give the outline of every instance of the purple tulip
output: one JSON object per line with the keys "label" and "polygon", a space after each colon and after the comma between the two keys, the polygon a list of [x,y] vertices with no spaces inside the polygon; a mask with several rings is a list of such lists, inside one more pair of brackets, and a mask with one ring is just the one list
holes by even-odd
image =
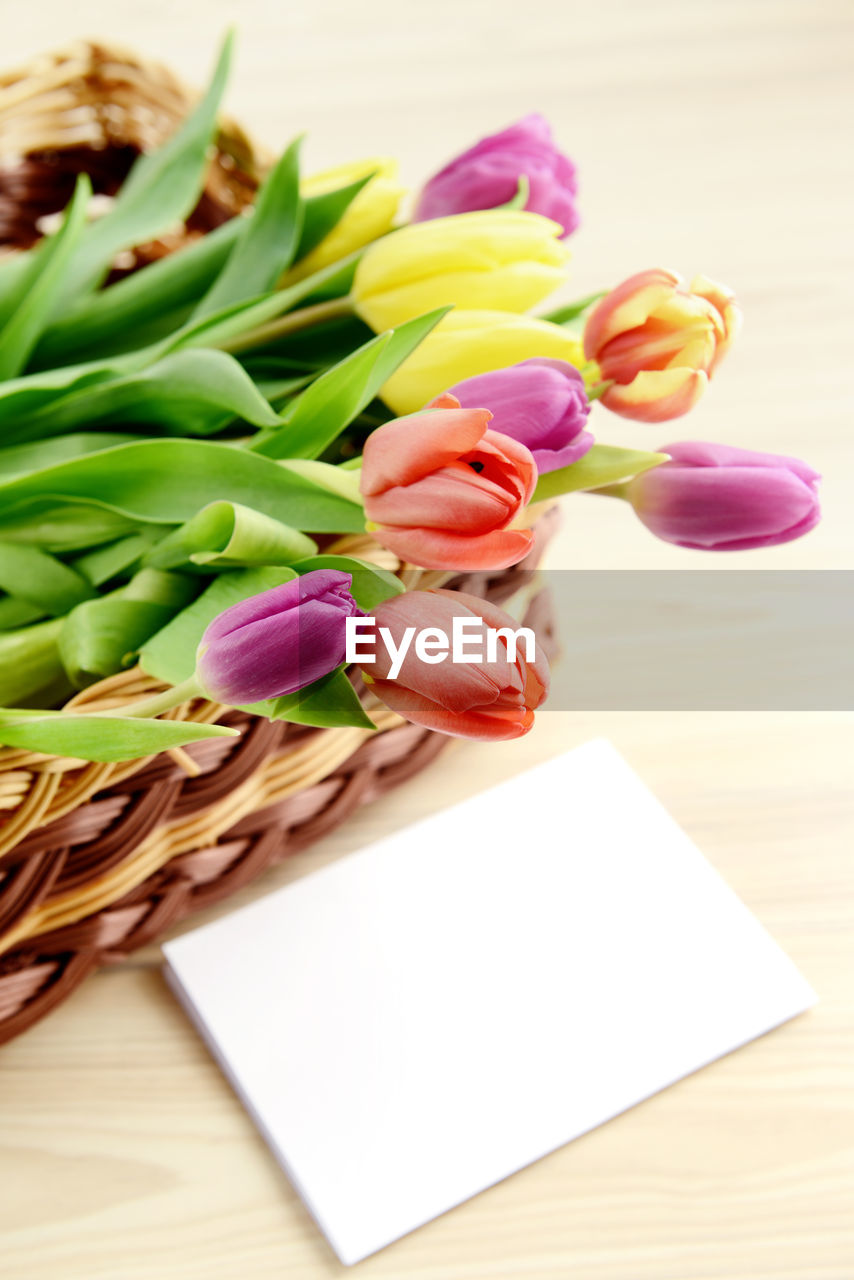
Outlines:
{"label": "purple tulip", "polygon": [[208,625],[198,649],[196,676],[205,696],[228,705],[240,705],[293,693],[335,670],[345,659],[345,619],[350,616],[362,616],[349,590],[352,575],[332,570],[316,570],[227,608]]}
{"label": "purple tulip", "polygon": [[820,476],[807,465],[797,459],[716,444],[693,442],[663,446],[660,452],[669,454],[672,460],[631,480],[624,492],[643,524],[657,537],[687,548],[713,550],[738,550],[777,545],[801,537],[817,524],[821,514],[816,489]]}
{"label": "purple tulip", "polygon": [[421,221],[469,211],[490,209],[508,203],[518,191],[518,179],[524,174],[530,184],[526,208],[550,218],[562,225],[564,237],[576,229],[579,221],[574,202],[577,191],[576,171],[572,162],[555,147],[548,122],[540,114],[531,114],[505,130],[485,138],[453,160],[427,182],[419,197],[413,220]]}
{"label": "purple tulip", "polygon": [[532,452],[540,475],[571,464],[588,452],[594,442],[593,436],[584,430],[590,409],[582,376],[572,365],[560,360],[536,357],[512,366],[468,378],[448,390],[464,408],[485,407],[493,414],[489,428],[523,444]]}

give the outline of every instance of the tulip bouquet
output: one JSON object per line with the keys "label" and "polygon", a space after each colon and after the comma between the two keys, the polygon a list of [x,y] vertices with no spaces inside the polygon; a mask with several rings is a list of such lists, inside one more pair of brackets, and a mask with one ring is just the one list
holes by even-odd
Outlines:
{"label": "tulip bouquet", "polygon": [[[676,442],[653,451],[615,448],[593,440],[591,405],[648,424],[683,416],[702,395],[738,331],[740,312],[729,290],[699,275],[689,285],[670,270],[645,270],[604,293],[533,315],[567,277],[568,239],[576,226],[576,172],[536,114],[466,150],[425,184],[405,217],[395,163],[381,157],[301,178],[297,139],[267,172],[250,216],[234,218],[188,246],[122,278],[123,254],[186,217],[198,198],[231,52],[227,41],[209,89],[185,124],[162,148],[139,157],[116,199],[97,217],[84,175],[57,226],[34,248],[0,261],[0,745],[99,761],[133,759],[231,729],[160,716],[180,703],[200,698],[307,725],[373,725],[346,663],[351,623],[372,618],[389,645],[359,662],[371,694],[413,722],[463,737],[514,737],[527,731],[549,688],[542,650],[519,653],[505,640],[481,664],[439,664],[427,643],[401,651],[407,635],[448,630],[456,621],[501,636],[513,619],[480,598],[445,588],[455,573],[513,567],[533,550],[538,512],[564,493],[596,492],[627,500],[653,535],[685,547],[724,550],[772,545],[805,534],[818,520],[817,475],[803,462],[720,445]],[[72,693],[137,663],[166,687],[155,697],[97,713],[62,706]]]}

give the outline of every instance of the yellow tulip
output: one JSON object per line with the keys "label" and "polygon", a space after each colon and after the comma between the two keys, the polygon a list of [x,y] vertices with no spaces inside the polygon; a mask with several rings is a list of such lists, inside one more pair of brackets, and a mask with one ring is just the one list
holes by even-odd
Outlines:
{"label": "yellow tulip", "polygon": [[347,163],[309,177],[300,184],[303,197],[322,195],[355,182],[373,172],[374,176],[357,194],[338,223],[324,239],[288,272],[281,282],[282,286],[290,285],[345,257],[387,233],[391,229],[405,189],[398,180],[398,165],[396,160],[386,157],[377,157]]}
{"label": "yellow tulip", "polygon": [[513,365],[533,357],[547,357],[561,359],[581,368],[585,365],[582,345],[561,326],[529,316],[493,310],[455,310],[447,314],[384,385],[381,396],[397,416],[418,411],[444,390],[470,377]]}
{"label": "yellow tulip", "polygon": [[372,244],[360,259],[351,293],[357,314],[378,333],[448,303],[465,309],[523,312],[538,303],[566,280],[567,248],[558,238],[563,230],[559,224],[532,212],[499,209],[464,213],[408,225]]}

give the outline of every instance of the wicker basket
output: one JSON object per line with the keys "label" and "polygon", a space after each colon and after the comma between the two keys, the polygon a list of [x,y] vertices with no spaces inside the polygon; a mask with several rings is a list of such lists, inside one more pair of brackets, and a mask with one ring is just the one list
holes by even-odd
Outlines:
{"label": "wicker basket", "polygon": [[[168,70],[121,49],[82,41],[0,77],[0,245],[18,249],[27,248],[39,238],[41,219],[66,207],[79,172],[89,173],[95,194],[114,196],[139,152],[157,147],[173,132],[198,97],[184,88]],[[120,273],[146,263],[203,234],[242,211],[252,201],[269,160],[233,121],[220,121],[203,196],[181,230],[141,247],[121,264]]]}
{"label": "wicker basket", "polygon": [[[233,892],[275,862],[329,831],[357,807],[417,772],[450,740],[402,721],[361,690],[379,733],[352,728],[314,729],[268,721],[197,700],[168,713],[175,718],[216,721],[240,728],[239,739],[213,739],[151,758],[122,764],[94,764],[0,748],[0,1042],[20,1033],[68,995],[94,967],[150,942],[178,919]],[[102,194],[114,194],[138,151],[160,143],[176,126],[194,99],[162,68],[103,45],[78,44],[0,80],[0,244],[15,250],[38,239],[40,219],[65,206],[77,173],[87,171]],[[182,231],[137,251],[127,270],[167,253],[239,212],[253,197],[265,162],[237,125],[222,122],[203,197]],[[510,571],[461,576],[453,585],[501,603],[527,584],[555,517],[552,513],[539,523],[535,553]],[[162,687],[136,669],[97,683],[71,701],[75,705],[118,707]],[[537,597],[526,617],[548,649],[552,639],[545,599]],[[358,546],[349,538],[343,550],[372,559],[380,550],[366,538]],[[407,585],[416,585],[419,571],[405,568]]]}

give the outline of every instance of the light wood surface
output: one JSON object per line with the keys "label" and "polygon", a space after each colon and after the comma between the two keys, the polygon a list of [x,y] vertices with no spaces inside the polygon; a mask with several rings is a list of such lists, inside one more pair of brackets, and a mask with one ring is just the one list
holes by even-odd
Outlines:
{"label": "light wood surface", "polygon": [[[531,109],[543,109],[581,168],[583,228],[574,240],[577,295],[659,262],[721,278],[738,290],[747,315],[744,336],[692,418],[652,431],[596,413],[599,438],[649,447],[682,438],[719,439],[803,456],[824,472],[825,522],[803,542],[738,558],[737,568],[850,569],[854,544],[851,348],[851,55],[854,11],[840,0],[719,0],[718,4],[617,0],[591,5],[535,0],[523,6],[477,0],[292,4],[187,0],[182,4],[47,1],[5,8],[3,60],[7,65],[77,35],[102,35],[162,57],[190,80],[203,80],[220,29],[237,19],[243,36],[228,108],[272,146],[307,127],[313,167],[369,153],[397,153],[412,184],[465,144]],[[456,745],[435,766],[239,897],[244,902],[592,735],[609,736],[803,971],[821,996],[817,1008],[479,1196],[359,1266],[365,1280],[848,1280],[854,1275],[854,1003],[852,750],[854,717],[839,713],[551,713],[524,742],[492,748]],[[344,1274],[166,988],[154,948],[90,979],[64,1007],[0,1053],[0,1272],[10,1280],[312,1280]],[[551,563],[584,568],[720,568],[721,561],[658,544],[616,503],[567,501],[566,524]]]}

